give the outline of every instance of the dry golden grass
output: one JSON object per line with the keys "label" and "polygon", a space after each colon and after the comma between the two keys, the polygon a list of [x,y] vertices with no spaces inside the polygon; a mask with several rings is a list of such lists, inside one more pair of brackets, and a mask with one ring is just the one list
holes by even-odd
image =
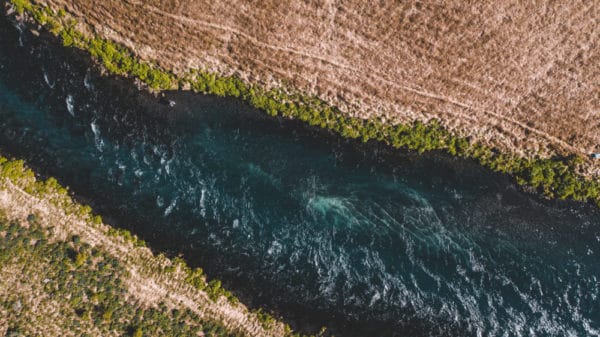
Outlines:
{"label": "dry golden grass", "polygon": [[[161,65],[179,72],[192,68],[202,68],[226,74],[236,74],[247,80],[267,86],[287,86],[308,94],[315,94],[350,114],[366,117],[376,115],[391,121],[404,121],[438,119],[451,130],[520,155],[587,154],[600,149],[600,3],[593,1],[549,2],[496,1],[492,2],[436,1],[294,1],[203,1],[181,0],[158,1],[114,0],[44,0],[53,7],[65,7],[86,27],[132,48],[144,59],[157,60]],[[597,174],[600,167],[597,162],[592,168]]]}

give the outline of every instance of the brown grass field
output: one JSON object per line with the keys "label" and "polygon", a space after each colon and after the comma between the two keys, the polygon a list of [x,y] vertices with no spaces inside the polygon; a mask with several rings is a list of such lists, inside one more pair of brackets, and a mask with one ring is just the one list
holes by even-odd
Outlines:
{"label": "brown grass field", "polygon": [[[43,0],[54,8],[64,7],[79,20],[82,27],[129,46],[144,59],[153,60],[176,72],[196,68],[237,75],[253,83],[292,88],[306,94],[314,94],[352,115],[365,117],[378,116],[392,122],[438,119],[449,129],[509,152],[527,156],[600,152],[600,2],[596,1],[441,1],[271,1],[227,1],[181,0],[157,1],[117,0]],[[591,172],[600,173],[600,160],[590,165]]]}

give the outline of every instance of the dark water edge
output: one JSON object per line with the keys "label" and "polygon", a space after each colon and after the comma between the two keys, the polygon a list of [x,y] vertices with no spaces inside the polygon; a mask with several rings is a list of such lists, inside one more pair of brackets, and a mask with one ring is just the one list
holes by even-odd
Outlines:
{"label": "dark water edge", "polygon": [[[196,133],[197,117],[214,129],[226,130],[232,138],[247,128],[270,136],[273,141],[289,141],[289,149],[307,156],[305,160],[324,161],[323,165],[301,167],[297,170],[320,168],[313,175],[333,182],[327,190],[336,192],[336,171],[355,176],[341,181],[347,184],[355,179],[372,185],[367,175],[400,177],[400,183],[408,185],[420,195],[426,195],[434,211],[452,207],[452,212],[441,219],[442,224],[457,219],[466,223],[460,230],[482,230],[466,219],[480,216],[493,235],[486,236],[482,241],[500,238],[515,242],[516,249],[552,259],[574,259],[582,266],[584,276],[593,281],[598,274],[598,264],[579,250],[596,252],[595,237],[598,232],[598,211],[592,207],[571,202],[549,201],[522,192],[507,177],[492,173],[472,162],[436,153],[417,155],[393,150],[375,143],[363,144],[342,139],[295,121],[267,117],[239,101],[181,92],[166,93],[178,103],[173,109],[164,104],[165,100],[140,91],[127,79],[101,77],[90,65],[86,55],[78,51],[59,47],[51,37],[35,38],[28,34],[19,34],[3,17],[1,30],[2,48],[11,45],[14,50],[1,52],[12,56],[10,69],[2,68],[3,77],[24,100],[51,111],[65,111],[65,94],[82,86],[81,78],[88,76],[96,88],[93,94],[80,93],[88,102],[107,106],[97,108],[99,124],[107,127],[106,132],[124,148],[141,139],[149,138],[160,144],[174,144],[181,137]],[[245,248],[226,252],[212,243],[190,239],[186,232],[163,227],[164,218],[144,211],[156,208],[148,199],[132,200],[117,186],[131,183],[126,175],[115,174],[109,178],[98,176],[94,161],[69,161],[68,156],[52,156],[37,147],[42,143],[19,140],[25,134],[3,126],[0,150],[4,153],[27,159],[28,164],[44,175],[55,176],[62,184],[70,186],[80,200],[91,205],[114,225],[130,229],[148,241],[154,250],[184,257],[191,265],[200,264],[211,275],[223,279],[227,287],[250,306],[262,306],[280,313],[297,328],[310,332],[325,324],[339,336],[446,336],[476,335],[472,327],[476,322],[424,318],[414,313],[420,309],[391,303],[368,309],[362,304],[347,305],[344,297],[362,292],[363,281],[354,289],[341,288],[328,300],[320,298],[319,291],[290,290],[287,283],[272,274],[275,270],[258,261],[259,254]],[[366,230],[349,234],[347,229],[339,228],[341,235],[347,235],[356,247],[367,247],[384,242],[388,253],[386,268],[400,268],[404,263],[394,258],[394,254],[405,254],[406,250],[395,251],[393,247],[402,247],[404,241],[376,237]],[[89,124],[71,126],[69,119],[55,121],[73,132],[73,141],[89,139]],[[297,212],[294,200],[279,199],[256,201],[262,207],[276,207]],[[191,209],[176,209],[178,220],[168,220],[182,227],[199,216]],[[497,202],[517,210],[506,214],[492,207],[494,193],[500,196]],[[28,70],[44,68],[52,77],[56,92],[50,93],[43,72]],[[444,189],[448,186],[461,188],[459,200],[445,201],[453,193]],[[468,209],[480,199],[489,199],[489,209]],[[205,229],[225,227],[218,219],[207,218]],[[592,317],[599,309],[591,304],[582,315]],[[339,219],[326,213],[319,221],[335,223]],[[291,168],[283,167],[290,176],[305,177]],[[259,184],[248,188],[272,193],[267,187]],[[498,257],[484,248],[479,252],[482,257]],[[326,212],[338,207],[335,200],[328,201]],[[18,47],[20,37],[27,39],[25,51]],[[418,199],[406,198],[407,205],[419,206]],[[421,253],[427,263],[427,250],[436,249],[427,245]],[[316,282],[299,280],[299,288]],[[216,111],[227,117],[221,120],[209,111]],[[504,216],[515,216],[516,223],[505,221]],[[323,234],[322,230],[312,229],[305,234]],[[261,235],[267,235],[260,226],[253,229]],[[228,243],[235,247],[241,238],[237,237]],[[220,155],[216,149],[203,159]],[[299,294],[310,294],[313,298],[295,298]],[[247,150],[258,151],[262,146],[249,146]],[[282,277],[304,277],[303,272]],[[537,240],[554,245],[536,246]],[[581,296],[585,302],[594,303],[594,299]],[[358,195],[359,200],[377,197]],[[544,249],[557,249],[555,256]],[[235,187],[231,187],[231,194],[238,195]],[[310,276],[312,269],[307,265],[306,274]],[[592,295],[599,290],[587,287]],[[376,192],[386,191],[386,186],[378,188]],[[541,268],[542,260],[532,267]],[[78,169],[68,167],[76,162]],[[492,282],[482,277],[480,282]],[[464,200],[466,208],[459,209]],[[344,282],[342,277],[334,283]]]}

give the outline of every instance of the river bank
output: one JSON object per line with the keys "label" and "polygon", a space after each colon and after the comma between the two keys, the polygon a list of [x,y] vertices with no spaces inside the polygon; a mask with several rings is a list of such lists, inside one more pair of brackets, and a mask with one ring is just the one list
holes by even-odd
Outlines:
{"label": "river bank", "polygon": [[[104,334],[121,335],[133,322],[116,322],[126,317],[117,317],[114,324],[106,313],[120,310],[120,305],[140,307],[144,311],[160,307],[162,311],[178,310],[186,313],[185,319],[187,325],[210,335],[275,336],[293,335],[288,327],[272,319],[250,311],[214,282],[208,282],[200,269],[191,269],[180,259],[168,259],[163,255],[155,256],[136,235],[103,224],[101,218],[92,214],[90,208],[74,202],[63,188],[52,178],[45,181],[37,181],[32,171],[26,169],[21,161],[10,161],[0,156],[0,212],[2,216],[2,238],[11,240],[7,236],[33,229],[40,230],[45,234],[25,238],[38,242],[36,249],[48,244],[73,241],[79,253],[74,268],[79,267],[89,259],[91,265],[100,254],[114,259],[124,268],[123,273],[115,274],[116,284],[124,283],[127,294],[109,295],[110,286],[103,295],[111,300],[125,301],[130,304],[105,303],[101,300],[84,298],[74,302],[72,298],[81,294],[62,294],[72,300],[54,302],[49,313],[46,301],[55,295],[45,287],[39,288],[35,281],[29,285],[30,279],[37,280],[33,275],[22,275],[23,270],[33,273],[37,272],[23,267],[22,271],[12,274],[24,257],[16,253],[17,263],[12,258],[13,251],[5,251],[9,258],[2,263],[3,275],[0,296],[3,304],[10,303],[1,312],[4,319],[0,328],[4,333],[16,329],[23,334],[44,331],[45,335],[60,336],[74,332],[65,329],[79,328],[81,333],[93,331]],[[92,305],[112,326],[108,328],[97,322],[88,327],[87,320],[78,308]],[[42,258],[36,259],[30,257],[26,264],[33,265],[49,263]],[[50,276],[43,283],[63,281]],[[9,305],[14,301],[20,302],[18,311]],[[47,315],[56,315],[53,322],[49,323]],[[55,272],[52,264],[46,272]],[[92,282],[89,287],[99,287]],[[8,241],[8,248],[15,244]],[[150,329],[147,323],[143,330]],[[79,317],[71,317],[76,312]],[[91,271],[77,271],[83,273]]]}
{"label": "river bank", "polygon": [[[196,68],[183,70],[176,67],[169,70],[164,57],[157,57],[151,61],[164,65],[166,69],[139,59],[137,55],[144,48],[118,38],[119,34],[113,31],[109,35],[107,30],[91,24],[78,11],[79,7],[74,7],[64,3],[53,3],[54,9],[40,7],[28,1],[12,1],[18,12],[28,11],[38,22],[46,25],[51,31],[60,36],[66,46],[74,46],[89,51],[109,72],[138,78],[140,82],[155,90],[180,88],[224,96],[239,97],[269,114],[298,119],[332,131],[346,137],[381,141],[396,148],[406,148],[417,151],[441,150],[460,157],[472,158],[493,170],[511,175],[519,184],[528,186],[550,198],[563,198],[600,203],[600,184],[595,173],[595,164],[586,157],[586,150],[571,150],[560,141],[550,143],[563,150],[553,153],[557,156],[548,158],[549,153],[543,151],[536,153],[544,157],[533,156],[518,148],[494,148],[494,137],[485,136],[491,143],[483,141],[476,136],[460,137],[448,131],[445,119],[429,119],[427,124],[417,121],[411,124],[400,124],[376,117],[367,120],[350,116],[349,112],[331,105],[320,99],[291,92],[287,89],[275,88],[252,83],[235,76],[222,76],[226,72],[216,73]],[[127,48],[114,43],[109,39],[115,39],[134,49],[135,55]],[[106,13],[107,8],[103,7],[98,13]],[[104,33],[108,34],[109,40],[103,40]],[[531,137],[531,131],[524,132]]]}
{"label": "river bank", "polygon": [[598,81],[594,59],[599,55],[593,45],[597,38],[599,8],[576,2],[567,5],[550,3],[530,4],[508,1],[501,5],[475,4],[453,1],[437,4],[412,1],[401,4],[386,0],[370,7],[359,1],[281,4],[273,0],[256,3],[236,2],[221,4],[193,1],[151,4],[138,1],[107,1],[98,7],[93,1],[50,0],[40,2],[56,9],[63,8],[81,22],[81,28],[126,46],[143,59],[156,62],[177,74],[184,74],[193,68],[223,75],[235,75],[247,82],[271,89],[283,86],[311,96],[319,97],[348,115],[367,119],[371,117],[408,123],[438,118],[445,128],[510,153],[549,156],[575,153],[588,154],[598,143],[598,99],[593,87]]}

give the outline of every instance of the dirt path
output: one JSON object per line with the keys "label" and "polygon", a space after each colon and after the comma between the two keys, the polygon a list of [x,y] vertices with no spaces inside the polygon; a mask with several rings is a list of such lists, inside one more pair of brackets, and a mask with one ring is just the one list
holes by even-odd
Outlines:
{"label": "dirt path", "polygon": [[139,1],[125,0],[127,2],[135,6],[141,7],[141,10],[147,10],[173,19],[206,27],[213,28],[242,37],[256,46],[266,48],[277,51],[281,51],[309,58],[332,65],[338,68],[353,71],[358,71],[351,66],[323,57],[292,48],[275,45],[264,42],[253,36],[231,27],[203,20],[190,18],[186,16],[173,14],[159,9],[147,3],[144,3]]}

